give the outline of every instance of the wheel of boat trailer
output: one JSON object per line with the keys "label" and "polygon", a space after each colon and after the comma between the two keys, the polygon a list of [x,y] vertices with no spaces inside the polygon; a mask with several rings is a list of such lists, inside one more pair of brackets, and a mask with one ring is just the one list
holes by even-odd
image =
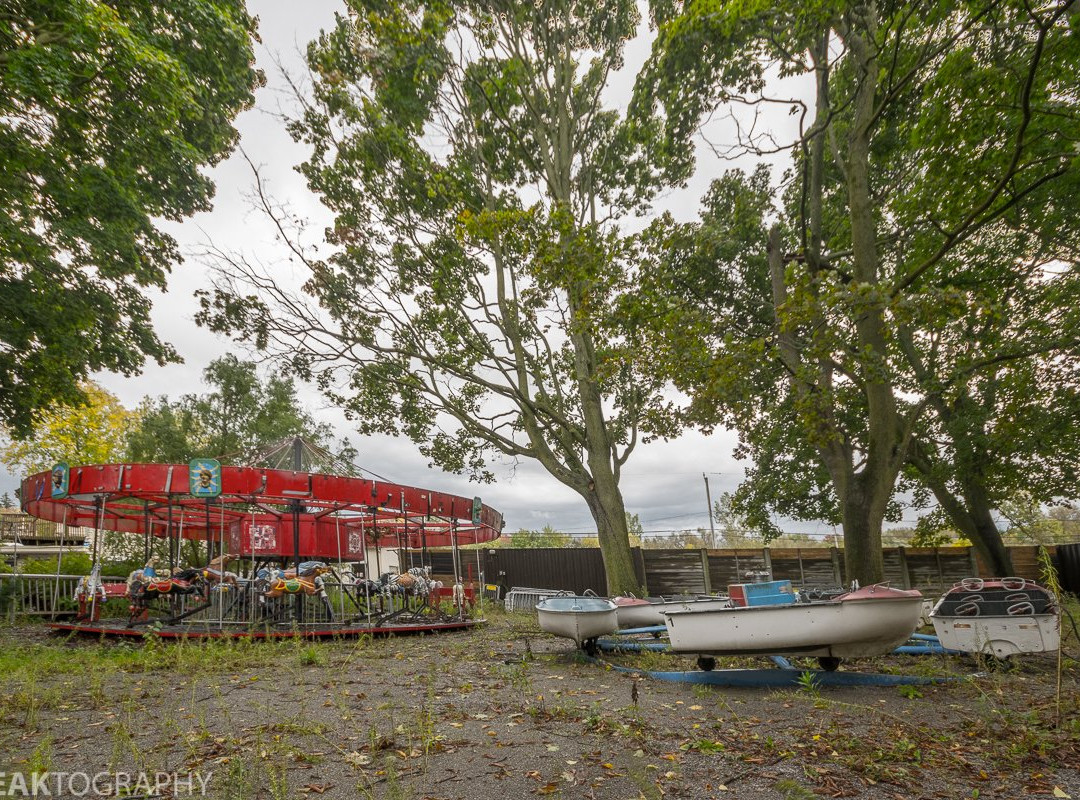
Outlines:
{"label": "wheel of boat trailer", "polygon": [[714,657],[704,656],[698,656],[697,663],[698,668],[706,672],[713,671],[716,667],[716,660]]}
{"label": "wheel of boat trailer", "polygon": [[840,657],[824,656],[818,658],[818,662],[821,669],[827,672],[832,672],[837,670],[841,662]]}
{"label": "wheel of boat trailer", "polygon": [[599,649],[597,645],[597,641],[598,637],[593,637],[583,641],[581,647],[586,654],[594,658],[599,656]]}

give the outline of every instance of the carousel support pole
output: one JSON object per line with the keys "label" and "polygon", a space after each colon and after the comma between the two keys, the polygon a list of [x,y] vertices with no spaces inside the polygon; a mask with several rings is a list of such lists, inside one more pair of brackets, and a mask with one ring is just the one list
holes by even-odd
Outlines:
{"label": "carousel support pole", "polygon": [[364,584],[365,598],[365,608],[367,624],[370,626],[371,620],[371,601],[370,588],[372,578],[370,568],[370,550],[364,523],[364,517],[361,511],[360,520],[360,533],[362,546],[364,554],[364,570],[365,580]]}
{"label": "carousel support pole", "polygon": [[57,554],[56,573],[54,587],[54,594],[52,608],[54,613],[59,609],[59,594],[61,567],[61,562],[67,528],[67,523],[69,506],[65,504],[64,509],[64,517],[61,530],[60,544]]}
{"label": "carousel support pole", "polygon": [[421,522],[421,530],[422,565],[429,568],[430,564],[426,536],[426,522],[431,516],[431,508],[430,491],[427,495],[427,506],[426,513]]}
{"label": "carousel support pole", "polygon": [[[98,566],[100,530],[103,524],[104,510],[104,496],[99,495],[95,499],[95,524],[91,574],[93,575]],[[97,588],[91,580],[89,588],[91,592],[91,598],[90,621],[96,620]],[[98,579],[100,582],[100,570],[98,573]]]}
{"label": "carousel support pole", "polygon": [[151,530],[149,506],[147,503],[144,507],[144,565],[149,562],[150,558],[151,544]]}
{"label": "carousel support pole", "polygon": [[379,543],[379,535],[378,528],[376,524],[377,508],[374,507],[370,508],[372,516],[372,535],[375,548],[376,574],[381,580],[381,563]]}
{"label": "carousel support pole", "polygon": [[403,549],[405,570],[406,572],[414,566],[409,548],[409,537],[408,518],[405,507],[405,502],[404,493],[402,491],[400,501],[400,510],[402,521],[402,532],[401,541]]}
{"label": "carousel support pole", "polygon": [[[292,504],[294,559],[294,566],[297,578],[299,578],[300,568],[300,515],[301,505],[299,499],[295,499]],[[293,470],[299,473],[302,469],[303,440],[298,436],[294,436],[292,444],[292,451]],[[303,615],[303,597],[302,593],[297,593],[294,605],[297,621],[302,623]]]}
{"label": "carousel support pole", "polygon": [[[300,525],[301,505],[298,498],[291,503],[293,533],[294,557],[294,566],[297,578],[300,572]],[[303,594],[298,592],[295,597],[294,603],[295,615],[298,623],[303,621]]]}
{"label": "carousel support pole", "polygon": [[481,548],[478,546],[480,541],[476,541],[476,554],[477,568],[477,572],[479,580],[479,587],[480,617],[484,618],[484,596],[486,588],[484,572],[481,567]]}
{"label": "carousel support pole", "polygon": [[214,555],[214,542],[211,533],[210,508],[211,504],[211,498],[207,497],[205,500],[205,535],[207,547],[207,561],[208,565],[213,559]]}
{"label": "carousel support pole", "polygon": [[176,556],[174,552],[173,533],[174,535],[173,522],[173,508],[171,500],[171,495],[167,495],[167,535],[168,553],[170,576],[176,573]]}
{"label": "carousel support pole", "polygon": [[[223,627],[224,607],[224,594],[226,585],[225,578],[226,565],[223,559],[221,567],[221,581],[219,585],[219,629]],[[219,520],[219,554],[224,555],[226,552],[224,541],[224,530],[225,526],[224,509],[224,504],[219,500],[220,515]],[[208,498],[207,503],[207,535],[209,540],[210,536],[209,525],[209,505],[210,501]]]}
{"label": "carousel support pole", "polygon": [[344,600],[345,594],[342,561],[342,552],[340,534],[340,510],[335,510],[335,536],[337,547],[337,575],[339,583],[338,589],[339,595],[339,606],[341,619],[345,620],[344,605]]}
{"label": "carousel support pole", "polygon": [[457,608],[459,619],[464,617],[464,588],[461,581],[461,570],[460,553],[458,544],[457,529],[457,520],[455,516],[451,521],[451,536],[452,560],[454,571],[454,587],[453,591],[454,601]]}

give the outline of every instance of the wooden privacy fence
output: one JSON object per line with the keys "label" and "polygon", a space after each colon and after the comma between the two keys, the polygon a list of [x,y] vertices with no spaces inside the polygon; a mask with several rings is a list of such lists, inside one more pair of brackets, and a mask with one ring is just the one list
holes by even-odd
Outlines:
{"label": "wooden privacy fence", "polygon": [[[634,548],[634,555],[638,570],[645,579],[650,594],[659,595],[723,592],[729,584],[747,581],[750,574],[763,573],[775,580],[789,579],[795,587],[836,587],[848,583],[841,548],[686,549],[660,550]],[[606,580],[599,548],[484,549],[482,563],[486,581],[508,589],[514,586],[606,593]],[[963,578],[973,576],[992,577],[971,547],[897,548],[884,549],[885,579],[895,586],[939,593]],[[1016,576],[1041,580],[1036,546],[1015,546],[1009,548]]]}

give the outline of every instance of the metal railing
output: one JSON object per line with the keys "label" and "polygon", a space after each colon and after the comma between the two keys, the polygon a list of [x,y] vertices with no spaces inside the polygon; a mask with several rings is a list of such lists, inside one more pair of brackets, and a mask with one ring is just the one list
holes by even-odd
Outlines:
{"label": "metal railing", "polygon": [[[313,625],[331,622],[377,620],[393,614],[420,610],[423,602],[418,598],[393,597],[380,594],[368,596],[346,581],[344,587],[336,579],[325,579],[326,602],[318,595],[289,595],[268,599],[257,591],[253,581],[244,578],[226,588],[212,587],[207,598],[200,594],[164,596],[152,601],[148,607],[150,620],[183,617],[183,622],[202,627],[252,625]],[[60,617],[73,615],[79,607],[74,594],[82,575],[0,573],[0,615],[10,618],[19,616]],[[127,597],[110,596],[100,613],[101,618],[128,618],[130,601]],[[126,577],[102,576],[103,584],[125,584]]]}
{"label": "metal railing", "polygon": [[[9,616],[41,616],[54,617],[73,613],[78,605],[74,598],[76,587],[83,575],[51,574],[0,573],[0,611]],[[101,580],[106,584],[125,583],[125,577],[103,576]],[[121,600],[115,599],[107,602],[118,604]]]}

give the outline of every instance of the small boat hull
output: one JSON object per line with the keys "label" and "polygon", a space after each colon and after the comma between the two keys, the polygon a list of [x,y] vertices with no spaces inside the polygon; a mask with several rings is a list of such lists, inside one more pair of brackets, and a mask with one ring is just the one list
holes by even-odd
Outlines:
{"label": "small boat hull", "polygon": [[967,579],[952,587],[938,602],[930,617],[941,644],[947,649],[1006,658],[1014,655],[1057,651],[1060,646],[1060,616],[1052,595],[1043,587],[1022,578],[1006,578],[994,580]]}
{"label": "small boat hull", "polygon": [[784,605],[740,607],[706,611],[671,611],[665,614],[672,651],[710,656],[757,655],[797,655],[837,658],[867,657],[887,653],[904,643],[918,627],[922,605],[922,595],[916,590],[899,590],[881,586],[869,586],[827,601]]}
{"label": "small boat hull", "polygon": [[730,601],[725,597],[689,597],[682,599],[667,599],[662,597],[643,599],[616,597],[611,600],[618,606],[618,624],[620,630],[665,625],[664,613],[668,611],[698,609],[703,610],[713,610],[729,607]]}
{"label": "small boat hull", "polygon": [[619,627],[616,604],[605,598],[560,596],[545,599],[536,605],[539,624],[542,630],[560,637],[572,639],[580,648],[588,641],[603,635],[614,633]]}

